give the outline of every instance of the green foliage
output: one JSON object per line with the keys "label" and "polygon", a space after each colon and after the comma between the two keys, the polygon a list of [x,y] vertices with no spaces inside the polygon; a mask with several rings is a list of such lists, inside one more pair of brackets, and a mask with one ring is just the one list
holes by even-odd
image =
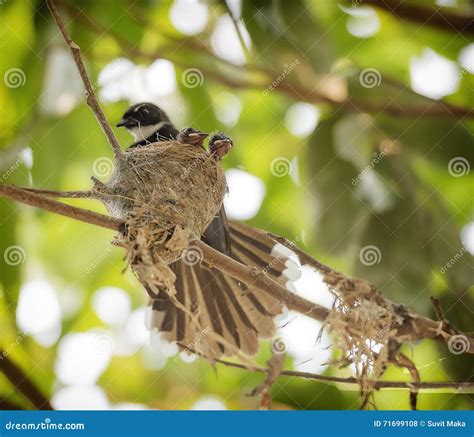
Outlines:
{"label": "green foliage", "polygon": [[[428,116],[423,111],[437,103],[410,90],[410,61],[428,47],[456,63],[461,49],[469,43],[467,36],[414,23],[377,10],[381,29],[372,37],[361,39],[349,33],[346,26],[352,2],[316,1],[244,1],[242,16],[252,41],[252,70],[225,65],[211,53],[209,35],[216,19],[226,11],[219,2],[209,3],[210,19],[206,29],[195,37],[186,37],[174,29],[168,14],[172,1],[115,2],[111,0],[78,2],[64,0],[62,10],[75,41],[82,47],[93,84],[102,68],[116,57],[126,57],[139,65],[147,65],[161,56],[175,63],[178,91],[158,102],[183,108],[178,111],[185,124],[207,131],[228,131],[236,146],[224,164],[227,168],[238,167],[261,178],[267,193],[257,216],[250,223],[300,242],[304,249],[332,267],[370,280],[389,298],[434,318],[429,296],[441,298],[451,322],[467,331],[473,330],[473,258],[467,251],[449,268],[442,269],[462,248],[459,231],[473,219],[474,180],[473,176],[472,116]],[[43,2],[13,0],[0,3],[0,78],[11,68],[20,69],[26,78],[22,87],[0,86],[0,178],[16,163],[6,155],[16,147],[30,147],[34,153],[31,170],[23,162],[1,182],[63,190],[88,189],[95,160],[111,156],[101,129],[83,101],[62,116],[46,112],[41,99],[52,49],[63,44]],[[112,233],[0,200],[0,347],[8,347],[18,334],[14,314],[21,285],[33,278],[45,277],[61,292],[73,287],[81,297],[77,310],[64,318],[61,335],[103,327],[90,305],[94,291],[103,286],[119,286],[130,294],[134,309],[147,304],[141,287],[124,268],[121,250],[109,247]],[[211,393],[224,398],[230,408],[255,408],[259,401],[244,396],[259,384],[263,376],[220,366],[216,370],[200,359],[189,365],[170,359],[161,370],[145,369],[139,351],[130,357],[116,356],[99,381],[114,402],[140,402],[154,408],[189,408],[202,394]],[[284,377],[272,389],[276,408],[341,409],[358,408],[358,394],[344,387]],[[468,378],[473,359],[465,355],[455,357],[442,345],[426,342],[413,346],[415,364],[423,368],[422,380],[456,380]],[[22,365],[48,394],[57,383],[54,369],[57,344],[46,349],[27,337],[10,355]],[[308,138],[296,138],[283,123],[288,108],[297,101],[313,100],[314,91],[322,94],[319,125]],[[420,408],[473,408],[467,395],[438,392],[420,394]],[[243,110],[233,127],[220,122],[215,107],[222,92],[237,95]],[[473,76],[464,70],[458,90],[443,100],[463,108],[472,106]],[[407,392],[382,391],[374,396],[379,409],[409,408]],[[282,157],[299,164],[299,182],[287,176],[278,179],[271,171],[272,161]],[[13,266],[3,262],[3,253],[17,244],[26,250],[26,262]],[[194,89],[183,84],[182,75],[188,67],[202,69],[204,81]],[[359,73],[369,67],[381,74],[381,83],[373,89],[361,86]],[[470,163],[471,173],[456,178],[448,171],[451,160],[461,157]],[[102,105],[111,123],[117,121],[129,102],[124,101]],[[361,263],[361,253],[366,246],[375,246],[381,255],[377,263]],[[384,110],[386,104],[407,108],[421,108],[418,114],[391,114]],[[300,61],[271,92],[267,86],[296,60]],[[0,395],[21,403],[4,380],[0,380]],[[384,379],[408,379],[399,369],[389,369]],[[374,183],[365,191],[360,176],[369,169]],[[104,212],[102,208],[91,201],[73,201],[77,205]],[[123,146],[131,141],[125,133],[116,132]],[[341,104],[348,95],[358,107]],[[264,351],[258,358],[263,365],[268,354]],[[329,369],[327,373],[339,376],[339,369]],[[327,104],[328,95],[340,104]],[[327,83],[337,83],[335,92]],[[82,14],[71,20],[80,7]]]}

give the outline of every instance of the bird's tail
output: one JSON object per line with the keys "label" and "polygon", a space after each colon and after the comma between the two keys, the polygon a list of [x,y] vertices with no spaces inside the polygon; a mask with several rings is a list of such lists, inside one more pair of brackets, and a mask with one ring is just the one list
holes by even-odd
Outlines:
{"label": "bird's tail", "polygon": [[[199,254],[188,259],[183,258],[170,266],[176,276],[176,295],[171,298],[164,291],[151,301],[148,322],[149,328],[158,330],[164,339],[178,344],[182,347],[211,358],[217,359],[224,355],[234,355],[238,352],[253,356],[258,350],[259,338],[271,338],[275,333],[275,325],[274,318],[283,312],[283,305],[274,298],[213,268],[209,268],[199,261]],[[231,257],[240,262],[255,269],[258,274],[267,274],[282,284],[287,285],[298,278],[300,270],[293,257],[292,252],[282,245],[272,235],[245,225],[230,222],[230,233]]]}

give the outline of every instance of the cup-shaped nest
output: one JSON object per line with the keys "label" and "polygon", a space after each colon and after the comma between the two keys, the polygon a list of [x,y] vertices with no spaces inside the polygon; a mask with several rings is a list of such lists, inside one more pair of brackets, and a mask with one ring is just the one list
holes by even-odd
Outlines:
{"label": "cup-shaped nest", "polygon": [[135,238],[138,234],[145,237],[167,264],[176,260],[187,245],[185,240],[199,239],[220,208],[227,188],[224,175],[219,162],[209,153],[201,148],[173,141],[154,143],[148,146],[129,149],[125,155],[126,160],[124,164],[115,168],[110,180],[104,184],[96,184],[94,189],[112,216],[124,219],[127,223],[127,230],[123,233],[130,238]]}

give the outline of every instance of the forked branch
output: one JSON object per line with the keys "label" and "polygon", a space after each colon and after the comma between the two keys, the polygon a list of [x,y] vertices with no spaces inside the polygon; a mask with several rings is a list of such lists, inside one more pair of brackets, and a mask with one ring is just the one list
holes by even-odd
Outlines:
{"label": "forked branch", "polygon": [[58,12],[53,0],[47,0],[47,3],[52,15],[73,58],[76,65],[85,88],[86,100],[87,105],[90,107],[106,136],[109,143],[112,148],[117,164],[121,164],[123,161],[123,152],[114,133],[103,112],[98,102],[92,85],[87,73],[81,54],[80,47],[72,41],[64,24]]}

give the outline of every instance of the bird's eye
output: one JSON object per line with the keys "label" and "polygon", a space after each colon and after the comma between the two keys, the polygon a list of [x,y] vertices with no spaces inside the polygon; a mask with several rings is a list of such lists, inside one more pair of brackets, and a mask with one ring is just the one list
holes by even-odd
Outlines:
{"label": "bird's eye", "polygon": [[149,114],[149,110],[147,108],[143,108],[142,107],[141,112],[143,115],[147,115]]}

